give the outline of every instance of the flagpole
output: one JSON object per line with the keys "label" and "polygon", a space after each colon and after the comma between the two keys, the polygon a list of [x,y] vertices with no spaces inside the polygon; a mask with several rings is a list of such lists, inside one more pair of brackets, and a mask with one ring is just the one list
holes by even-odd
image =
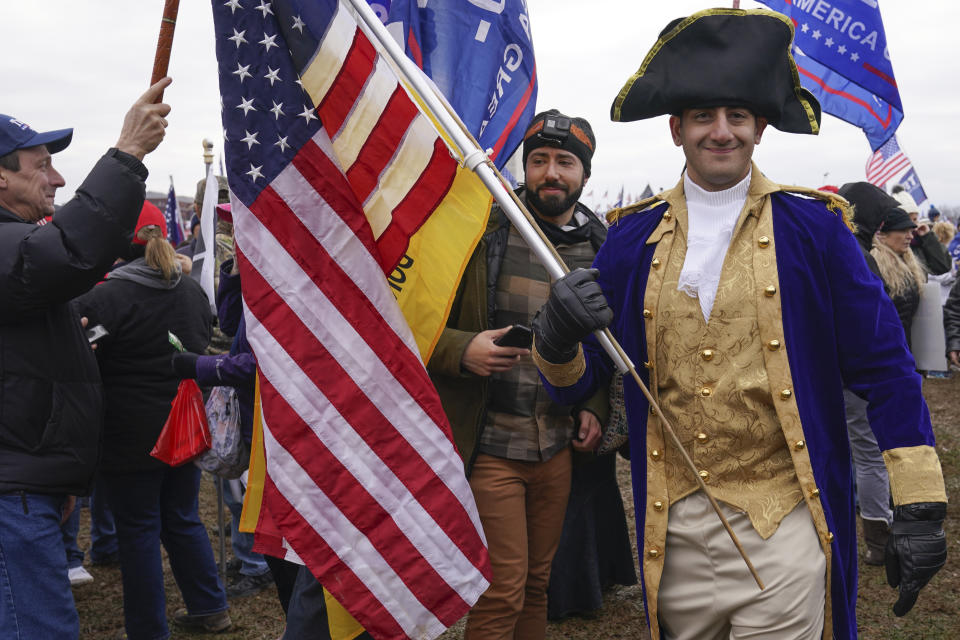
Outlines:
{"label": "flagpole", "polygon": [[[457,114],[437,92],[434,87],[393,38],[365,0],[343,0],[352,7],[362,26],[384,50],[393,64],[444,131],[453,141],[462,158],[461,165],[476,173],[554,281],[570,271],[519,199],[467,129]],[[630,373],[687,465],[699,487],[707,497],[760,589],[764,590],[764,584],[713,496],[699,475],[699,471],[627,355],[607,328],[594,334],[619,371]]]}
{"label": "flagpole", "polygon": [[[179,0],[166,0],[164,7],[150,84],[152,85],[167,75],[168,67],[179,4]],[[162,101],[163,92],[161,91],[156,100],[156,104]]]}

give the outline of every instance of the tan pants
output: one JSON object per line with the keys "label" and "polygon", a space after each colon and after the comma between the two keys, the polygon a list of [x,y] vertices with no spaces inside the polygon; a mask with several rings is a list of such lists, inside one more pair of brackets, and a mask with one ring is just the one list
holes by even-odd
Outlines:
{"label": "tan pants", "polygon": [[571,453],[565,449],[546,462],[513,461],[482,454],[478,455],[472,470],[470,481],[488,544],[493,574],[491,585],[470,611],[463,640],[542,640],[545,636],[547,616],[547,590],[552,560],[558,546],[570,490],[571,472]]}
{"label": "tan pants", "polygon": [[670,507],[664,570],[658,594],[659,619],[664,638],[670,640],[761,640],[816,640],[821,638],[824,620],[826,563],[811,516],[803,502],[786,517],[772,536],[765,541],[756,532],[747,516],[721,503],[721,508],[767,588],[761,592],[705,495],[698,491]]}

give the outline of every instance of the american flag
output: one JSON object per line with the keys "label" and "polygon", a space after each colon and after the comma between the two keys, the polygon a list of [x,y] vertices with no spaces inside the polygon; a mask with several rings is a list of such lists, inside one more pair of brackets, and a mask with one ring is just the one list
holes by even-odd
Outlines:
{"label": "american flag", "polygon": [[449,190],[458,167],[445,145],[342,4],[332,1],[213,0],[228,176],[249,339],[259,365],[266,461],[264,504],[292,553],[377,638],[434,638],[464,615],[487,587],[491,572],[480,519],[437,394],[430,382],[411,331],[384,277],[404,255],[407,241]]}
{"label": "american flag", "polygon": [[165,209],[165,215],[168,232],[168,241],[175,247],[181,243],[183,239],[183,230],[181,224],[181,218],[179,206],[176,196],[173,183],[171,177],[171,182]]}
{"label": "american flag", "polygon": [[891,136],[869,159],[866,166],[866,173],[867,181],[883,189],[888,182],[911,167],[911,163],[909,159],[901,150],[895,136]]}

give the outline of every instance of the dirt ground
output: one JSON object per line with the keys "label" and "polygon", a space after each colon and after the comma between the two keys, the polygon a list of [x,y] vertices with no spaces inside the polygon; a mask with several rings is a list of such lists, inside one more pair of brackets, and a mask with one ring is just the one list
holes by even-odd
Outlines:
{"label": "dirt ground", "polygon": [[[922,593],[916,607],[905,618],[897,618],[890,612],[896,593],[887,586],[881,567],[860,566],[858,613],[860,636],[863,640],[956,640],[960,634],[960,513],[955,506],[960,498],[960,399],[960,375],[955,374],[951,380],[925,380],[924,392],[932,414],[938,449],[947,482],[948,497],[952,503],[945,526],[949,545],[948,564]],[[604,607],[595,619],[575,618],[548,625],[548,640],[631,640],[648,638],[640,587],[616,587],[606,594]],[[123,629],[122,597],[119,568],[87,567],[96,579],[94,583],[76,588],[74,593],[81,621],[81,639],[113,639],[121,636]],[[231,615],[235,625],[229,632],[209,637],[224,640],[277,639],[283,630],[282,613],[274,591],[268,589],[257,595],[231,601]],[[216,531],[216,503],[212,481],[205,477],[201,493],[201,512],[211,531]],[[632,503],[628,464],[620,460],[618,473],[632,533]],[[168,617],[184,605],[166,566]],[[81,548],[87,547],[88,513],[83,511],[81,523]],[[440,637],[444,640],[456,640],[462,637],[462,622]],[[172,638],[195,638],[208,636],[180,634],[174,629]],[[210,535],[216,553],[219,538]]]}

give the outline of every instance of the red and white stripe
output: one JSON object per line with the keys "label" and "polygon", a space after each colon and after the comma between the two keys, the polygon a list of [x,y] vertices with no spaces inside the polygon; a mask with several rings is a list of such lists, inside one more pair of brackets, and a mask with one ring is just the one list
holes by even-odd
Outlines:
{"label": "red and white stripe", "polygon": [[317,112],[332,141],[334,154],[362,206],[373,233],[381,266],[388,272],[400,260],[409,238],[425,221],[447,193],[453,183],[458,165],[431,122],[419,109],[397,78],[390,65],[376,50],[347,7],[341,4],[311,64],[302,76],[302,84],[317,106]]}
{"label": "red and white stripe", "polygon": [[895,154],[885,159],[882,149],[874,153],[871,157],[866,166],[866,173],[867,181],[882,188],[892,179],[901,173],[907,170],[912,165],[909,159],[899,148]]}
{"label": "red and white stripe", "polygon": [[248,339],[257,357],[260,371],[268,481],[264,502],[290,547],[376,638],[433,638],[459,619],[486,589],[490,573],[485,540],[471,492],[443,410],[418,353],[414,338],[388,287],[371,229],[353,189],[334,158],[334,147],[323,128],[248,209],[235,198],[232,206],[243,285]]}

